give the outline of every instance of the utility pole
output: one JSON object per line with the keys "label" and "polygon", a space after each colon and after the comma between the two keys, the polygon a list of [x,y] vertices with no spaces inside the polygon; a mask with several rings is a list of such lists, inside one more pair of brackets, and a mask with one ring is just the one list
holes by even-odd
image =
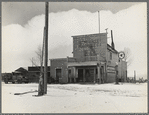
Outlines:
{"label": "utility pole", "polygon": [[44,94],[47,94],[47,76],[48,76],[47,72],[48,58],[48,15],[49,11],[48,13],[49,8],[49,4],[47,1],[45,4],[45,34],[46,32],[45,39],[45,43],[44,41],[45,45],[45,56],[44,60],[45,58],[44,67]]}
{"label": "utility pole", "polygon": [[44,72],[43,65],[44,50],[45,48],[44,49],[45,45],[44,46],[45,42],[45,32],[46,30],[44,26],[43,37],[43,41],[42,48],[41,61],[40,65],[41,63],[40,68],[40,72],[43,78],[44,73],[43,75]]}
{"label": "utility pole", "polygon": [[43,42],[42,49],[41,62],[41,66],[40,71],[41,69],[41,73],[42,75],[44,71],[43,68],[43,60],[44,54],[44,50],[45,44],[44,46],[45,42],[45,32],[46,30],[44,26],[43,37]]}
{"label": "utility pole", "polygon": [[40,65],[41,63],[40,68],[40,74],[39,81],[38,92],[38,96],[40,96],[44,95],[44,85],[43,76],[44,78],[43,74],[44,76],[43,71],[44,73],[43,67],[43,63],[44,49],[45,35],[45,28],[44,26],[43,37],[43,41],[42,50],[41,61]]}
{"label": "utility pole", "polygon": [[99,34],[100,32],[100,11],[98,11],[98,15],[99,25]]}

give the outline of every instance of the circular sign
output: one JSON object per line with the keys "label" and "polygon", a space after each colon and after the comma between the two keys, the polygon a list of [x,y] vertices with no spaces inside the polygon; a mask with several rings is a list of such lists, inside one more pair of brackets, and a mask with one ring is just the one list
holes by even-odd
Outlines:
{"label": "circular sign", "polygon": [[118,53],[118,57],[121,59],[123,59],[125,57],[125,53],[121,51],[121,52]]}

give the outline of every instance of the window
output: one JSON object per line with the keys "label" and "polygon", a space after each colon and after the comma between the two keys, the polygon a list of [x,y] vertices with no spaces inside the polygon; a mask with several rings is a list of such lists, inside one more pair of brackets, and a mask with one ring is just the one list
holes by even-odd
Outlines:
{"label": "window", "polygon": [[112,60],[112,53],[110,51],[110,60]]}

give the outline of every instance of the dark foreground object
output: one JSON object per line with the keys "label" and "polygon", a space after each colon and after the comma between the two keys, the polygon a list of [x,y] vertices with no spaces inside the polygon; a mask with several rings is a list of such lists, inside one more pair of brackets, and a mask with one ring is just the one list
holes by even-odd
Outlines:
{"label": "dark foreground object", "polygon": [[14,93],[14,95],[21,95],[30,93],[39,92],[36,90],[34,91],[32,91],[20,93]]}

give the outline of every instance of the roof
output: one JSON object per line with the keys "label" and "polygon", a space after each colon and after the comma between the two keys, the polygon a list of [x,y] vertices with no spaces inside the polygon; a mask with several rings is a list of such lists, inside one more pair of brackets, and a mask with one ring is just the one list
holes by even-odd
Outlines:
{"label": "roof", "polygon": [[29,72],[23,67],[21,67],[17,69],[13,72],[11,73],[24,73],[22,74]]}
{"label": "roof", "polygon": [[21,73],[23,72],[17,71],[12,72],[15,73]]}
{"label": "roof", "polygon": [[86,36],[91,37],[99,35],[106,35],[108,33],[98,33],[94,34],[90,34],[82,35],[70,36],[74,38],[75,37],[85,37]]}
{"label": "roof", "polygon": [[114,53],[118,53],[118,51],[114,49],[113,48],[113,47],[108,44],[107,43],[107,48],[108,50],[113,52]]}
{"label": "roof", "polygon": [[54,58],[52,59],[48,59],[51,60],[67,60],[67,58]]}
{"label": "roof", "polygon": [[16,70],[14,71],[17,72],[15,71],[20,72],[27,72],[27,70],[25,68],[21,67],[19,68]]}
{"label": "roof", "polygon": [[[28,67],[28,71],[31,72],[31,71],[34,72],[40,72],[41,68],[41,66],[30,66],[32,67]],[[48,66],[47,70],[48,68],[48,73],[50,70],[50,66]],[[44,70],[44,65],[43,68]]]}
{"label": "roof", "polygon": [[[94,61],[90,62],[69,62],[67,65],[68,67],[73,66],[97,66],[99,62],[98,61]],[[105,62],[103,61],[100,62],[101,64],[105,64]]]}

